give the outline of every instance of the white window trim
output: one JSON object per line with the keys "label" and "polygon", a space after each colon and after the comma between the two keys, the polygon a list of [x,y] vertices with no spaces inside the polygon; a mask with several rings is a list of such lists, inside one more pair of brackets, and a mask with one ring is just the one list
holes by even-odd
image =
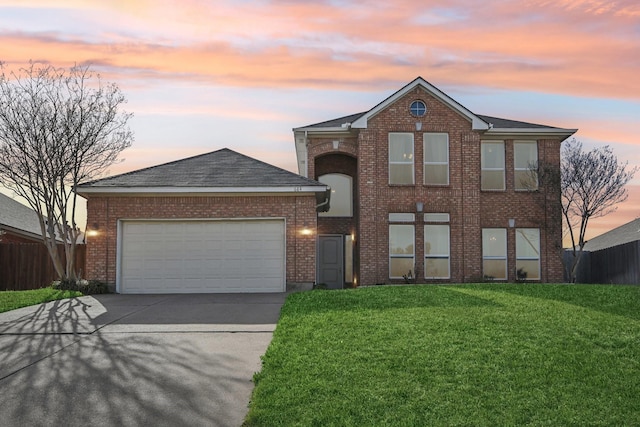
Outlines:
{"label": "white window trim", "polygon": [[[502,144],[503,156],[503,166],[500,168],[486,168],[481,166],[481,177],[480,181],[481,187],[481,191],[489,191],[502,192],[506,190],[506,164],[505,145],[505,141],[501,140],[481,140],[481,159],[482,157],[482,145],[486,143],[487,144]],[[482,171],[502,171],[502,189],[486,189],[482,188]]]}
{"label": "white window trim", "polygon": [[539,154],[537,141],[533,140],[517,140],[513,142],[514,147],[513,151],[514,159],[513,157],[514,165],[514,187],[515,191],[520,191],[525,192],[530,191],[537,190],[539,186],[538,176],[536,172],[536,184],[535,188],[531,189],[523,188],[518,188],[518,183],[515,178],[515,172],[520,171],[529,171],[530,169],[529,167],[525,168],[520,168],[516,167],[516,151],[515,146],[518,144],[534,144],[536,151],[536,160],[535,158],[536,166],[539,162]]}
{"label": "white window trim", "polygon": [[[388,132],[388,163],[389,167],[388,180],[389,185],[415,185],[415,141],[414,134],[409,132]],[[412,158],[408,161],[391,161],[391,135],[411,135],[412,153]],[[392,183],[391,180],[390,165],[407,165],[409,164],[411,165],[412,173],[412,183]]]}
{"label": "white window trim", "polygon": [[[449,163],[450,165],[449,149],[450,145],[449,140],[449,134],[444,132],[424,132],[423,135],[423,152],[424,158],[423,181],[423,185],[442,186],[446,186],[450,184],[450,170]],[[446,162],[435,162],[426,160],[426,148],[427,140],[424,135],[430,135],[428,134],[446,135]],[[427,167],[431,165],[443,165],[447,166],[446,183],[427,183],[426,180],[427,173],[426,172]]]}

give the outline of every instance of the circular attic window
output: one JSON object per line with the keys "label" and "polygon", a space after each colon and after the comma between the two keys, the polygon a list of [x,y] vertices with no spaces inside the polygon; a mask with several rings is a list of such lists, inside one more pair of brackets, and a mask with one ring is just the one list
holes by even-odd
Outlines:
{"label": "circular attic window", "polygon": [[410,106],[410,110],[411,114],[417,117],[421,117],[425,115],[427,110],[426,105],[423,101],[417,100],[412,102]]}

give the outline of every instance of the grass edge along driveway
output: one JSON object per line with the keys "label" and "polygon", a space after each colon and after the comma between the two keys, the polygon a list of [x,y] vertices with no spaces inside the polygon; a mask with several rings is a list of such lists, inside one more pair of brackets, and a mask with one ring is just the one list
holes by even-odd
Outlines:
{"label": "grass edge along driveway", "polygon": [[49,287],[32,290],[10,291],[0,291],[0,313],[20,308],[56,300],[82,296],[82,292],[57,290]]}
{"label": "grass edge along driveway", "polygon": [[448,286],[388,286],[339,291],[317,291],[289,295],[272,341],[263,359],[263,369],[255,375],[256,384],[245,426],[307,425],[376,426],[470,425],[479,426],[512,425],[638,425],[640,410],[640,288],[626,286],[517,284],[484,284]]}

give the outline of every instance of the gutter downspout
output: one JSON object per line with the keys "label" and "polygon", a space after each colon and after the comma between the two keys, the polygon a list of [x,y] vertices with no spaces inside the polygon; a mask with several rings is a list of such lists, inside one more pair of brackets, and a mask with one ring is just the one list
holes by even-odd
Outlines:
{"label": "gutter downspout", "polygon": [[321,210],[322,207],[329,205],[330,201],[331,193],[331,187],[327,186],[327,188],[325,192],[325,200],[322,202],[316,205],[316,212],[326,212],[325,210]]}
{"label": "gutter downspout", "polygon": [[305,160],[304,158],[305,164],[305,171],[304,176],[308,178],[308,164],[309,160],[308,151],[308,132],[306,129],[304,132],[304,136],[305,156]]}

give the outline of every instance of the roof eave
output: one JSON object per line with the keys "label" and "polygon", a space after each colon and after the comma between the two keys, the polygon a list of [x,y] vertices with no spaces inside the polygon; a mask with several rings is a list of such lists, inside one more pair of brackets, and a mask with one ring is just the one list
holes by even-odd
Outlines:
{"label": "roof eave", "polygon": [[578,129],[547,128],[546,128],[492,128],[484,132],[482,136],[511,137],[559,137],[565,139],[576,133]]}
{"label": "roof eave", "polygon": [[80,187],[76,188],[76,192],[80,195],[89,194],[161,194],[165,195],[170,194],[229,194],[238,193],[243,194],[252,193],[256,194],[273,193],[292,193],[297,194],[323,192],[327,190],[325,185],[320,186],[302,185],[300,186],[242,187],[136,187],[117,186],[109,187]]}
{"label": "roof eave", "polygon": [[20,229],[6,224],[0,224],[0,229],[22,237],[39,240],[42,241],[42,234],[33,232],[26,230]]}
{"label": "roof eave", "polygon": [[350,135],[352,126],[327,127],[308,127],[294,128],[293,130],[294,134],[303,133],[314,135],[336,135],[341,134],[346,135]]}

